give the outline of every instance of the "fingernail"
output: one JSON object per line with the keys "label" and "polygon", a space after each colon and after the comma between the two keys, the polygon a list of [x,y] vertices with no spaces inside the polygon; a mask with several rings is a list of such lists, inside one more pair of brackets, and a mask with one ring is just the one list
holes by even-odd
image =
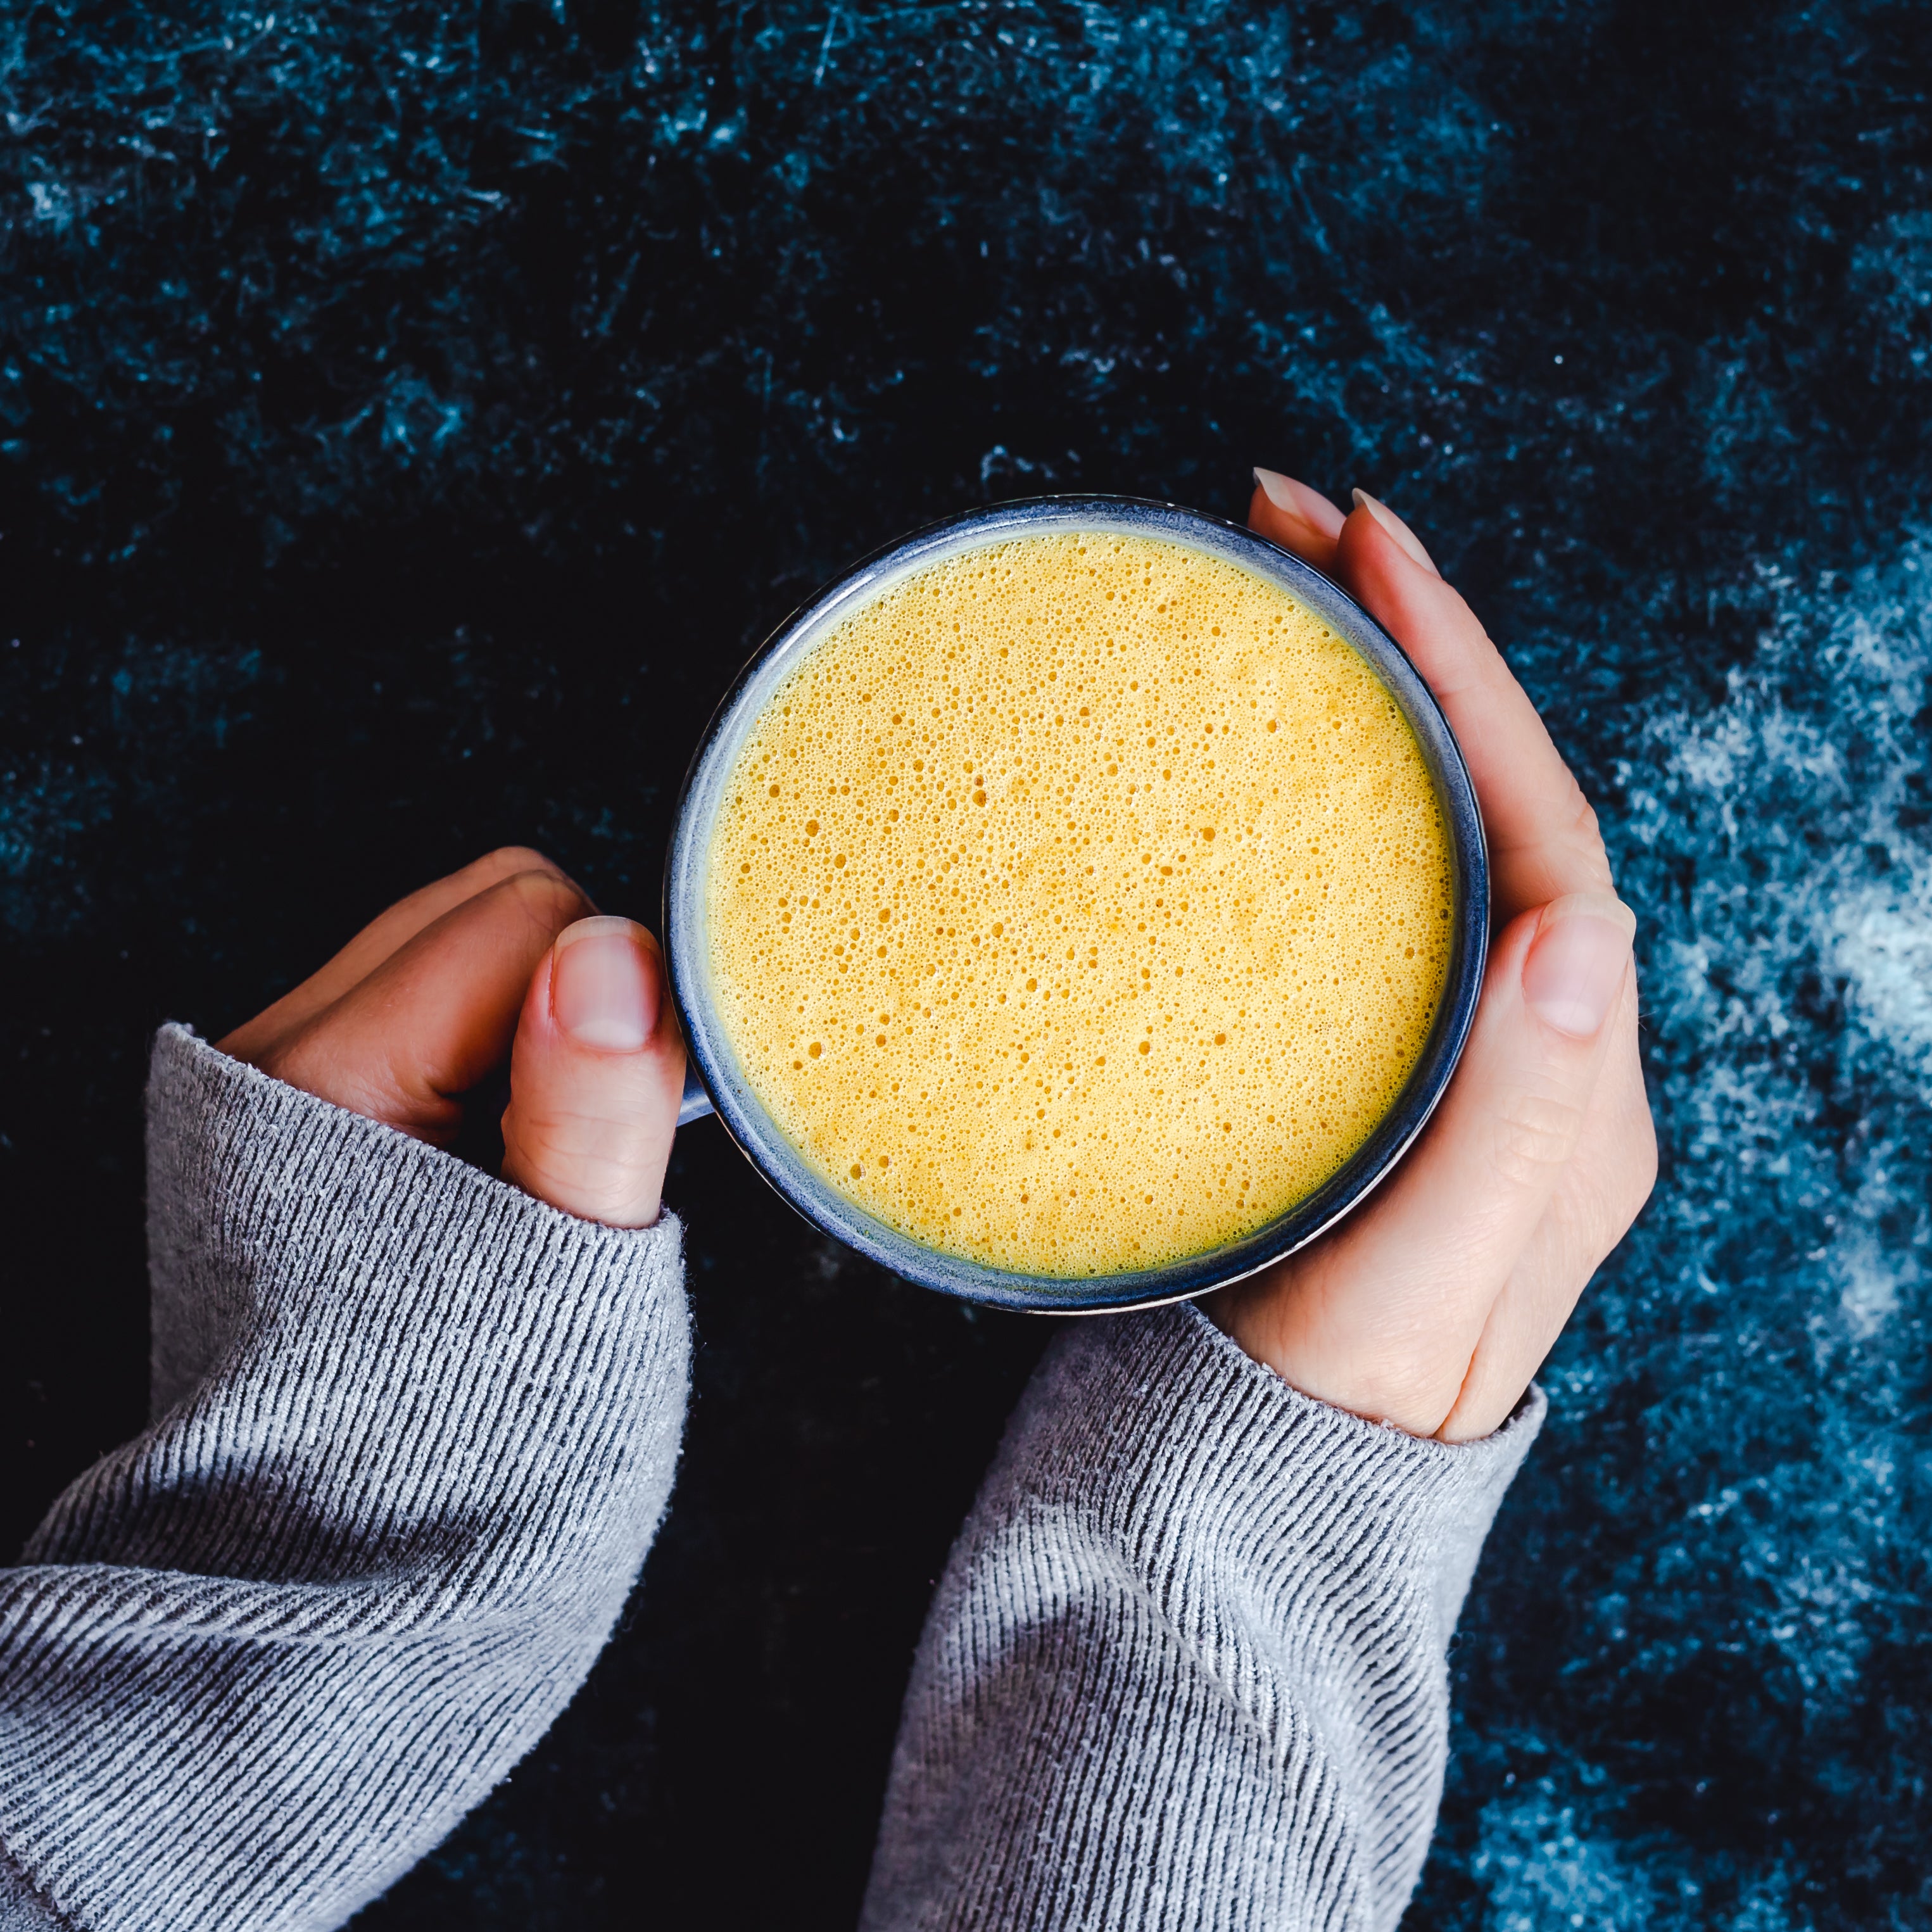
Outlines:
{"label": "fingernail", "polygon": [[604,1052],[636,1052],[652,1036],[658,1012],[658,991],[654,964],[647,957],[632,921],[599,915],[579,920],[560,933],[553,946],[552,1009],[560,1024],[579,1043]]}
{"label": "fingernail", "polygon": [[1440,573],[1427,551],[1407,524],[1390,509],[1358,487],[1352,491],[1354,506],[1366,512],[1413,562],[1439,577]]}
{"label": "fingernail", "polygon": [[1568,896],[1546,905],[1522,968],[1522,987],[1528,1006],[1547,1024],[1574,1038],[1592,1037],[1604,1024],[1622,985],[1636,924],[1635,914],[1612,893],[1586,892]]}
{"label": "fingernail", "polygon": [[1318,492],[1288,476],[1256,466],[1252,471],[1255,482],[1275,508],[1310,524],[1326,538],[1337,537],[1346,520],[1336,508]]}

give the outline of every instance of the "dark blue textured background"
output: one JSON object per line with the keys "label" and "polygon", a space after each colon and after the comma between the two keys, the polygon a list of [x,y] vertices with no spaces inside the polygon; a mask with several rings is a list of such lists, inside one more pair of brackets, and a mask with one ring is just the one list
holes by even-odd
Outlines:
{"label": "dark blue textured background", "polygon": [[[670,795],[699,722],[748,645],[814,582],[904,527],[982,500],[1070,485],[1163,496],[1238,514],[1256,460],[1394,502],[1479,604],[1598,801],[1640,934],[1664,1171],[1656,1200],[1552,1359],[1551,1427],[1499,1522],[1456,1649],[1457,1752],[1435,1856],[1409,1923],[1447,1929],[1932,1925],[1928,1124],[1932,1094],[1932,11],[1909,4],[1070,4],[1070,1],[314,1],[292,6],[9,0],[0,9],[0,1191],[10,1328],[0,1378],[6,1533],[142,1412],[137,1098],[146,1031],[164,1014],[232,1024],[398,892],[502,839],[542,843],[613,908],[650,916]],[[704,1127],[685,1138],[670,1190],[688,1219],[703,1350],[684,1480],[627,1626],[557,1731],[454,1840],[361,1923],[433,1928],[847,1926],[856,1906],[899,1687],[928,1583],[1043,1330],[898,1288],[804,1232]]]}

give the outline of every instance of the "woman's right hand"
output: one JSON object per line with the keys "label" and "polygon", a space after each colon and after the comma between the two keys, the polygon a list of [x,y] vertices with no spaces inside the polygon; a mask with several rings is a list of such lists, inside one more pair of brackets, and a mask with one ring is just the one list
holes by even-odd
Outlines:
{"label": "woman's right hand", "polygon": [[1639,1061],[1633,914],[1617,898],[1595,817],[1527,698],[1477,620],[1401,519],[1360,491],[1348,516],[1304,484],[1258,470],[1250,526],[1336,579],[1395,638],[1430,685],[1456,735],[1477,789],[1490,842],[1495,932],[1478,1014],[1454,1078],[1424,1135],[1376,1196],[1329,1236],[1206,1304],[1211,1316],[1250,1354],[1308,1395],[1419,1435],[1461,1442],[1491,1433],[1513,1412],[1596,1268],[1622,1238],[1648,1197],[1656,1174],[1656,1142]]}
{"label": "woman's right hand", "polygon": [[504,1180],[566,1213],[614,1226],[642,1228],[656,1220],[683,1082],[684,1054],[656,940],[632,921],[600,916],[580,890],[542,854],[512,847],[496,851],[391,906],[311,977],[218,1043],[219,1050],[317,1096],[438,1145],[449,1145],[463,1124],[465,1098],[508,1061],[512,1096],[502,1118]]}

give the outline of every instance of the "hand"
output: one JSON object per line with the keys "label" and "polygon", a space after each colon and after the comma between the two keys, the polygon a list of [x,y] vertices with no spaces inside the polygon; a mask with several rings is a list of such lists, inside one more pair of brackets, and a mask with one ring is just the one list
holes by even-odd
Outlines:
{"label": "hand", "polygon": [[220,1050],[296,1088],[440,1147],[451,1144],[464,1120],[464,1097],[508,1060],[511,1098],[502,1118],[504,1180],[566,1213],[622,1227],[646,1227],[656,1219],[683,1077],[683,1046],[664,998],[662,957],[651,935],[628,920],[601,917],[578,888],[548,860],[529,850],[507,848],[414,893],[383,913],[312,977],[218,1043]]}
{"label": "hand", "polygon": [[1655,1139],[1639,1064],[1632,913],[1617,899],[1595,818],[1525,694],[1463,600],[1443,581],[1420,543],[1394,513],[1358,490],[1352,515],[1292,479],[1258,471],[1250,526],[1334,578],[1397,640],[1433,690],[1460,742],[1484,812],[1490,847],[1494,937],[1476,1021],[1454,1078],[1426,1132],[1376,1194],[1333,1234],[1250,1280],[1210,1298],[1208,1312],[1248,1353],[1309,1395],[1424,1436],[1462,1442],[1491,1433],[1514,1408],[1595,1268],[1622,1237],[1648,1195],[1656,1174]]}

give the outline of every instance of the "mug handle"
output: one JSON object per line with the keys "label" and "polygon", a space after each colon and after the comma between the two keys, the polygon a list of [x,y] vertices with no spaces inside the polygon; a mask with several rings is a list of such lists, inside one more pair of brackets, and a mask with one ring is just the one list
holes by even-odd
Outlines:
{"label": "mug handle", "polygon": [[714,1112],[712,1104],[692,1063],[688,1060],[677,1121],[680,1127]]}

